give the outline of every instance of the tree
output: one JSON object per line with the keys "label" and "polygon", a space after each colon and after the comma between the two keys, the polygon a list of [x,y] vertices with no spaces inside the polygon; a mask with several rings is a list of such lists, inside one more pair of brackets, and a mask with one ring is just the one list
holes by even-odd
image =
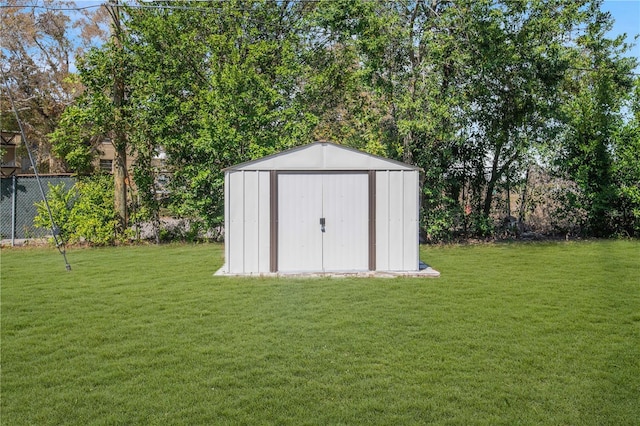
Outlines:
{"label": "tree", "polygon": [[462,145],[459,136],[463,121],[465,83],[460,77],[466,59],[460,40],[466,24],[449,1],[419,1],[405,2],[365,1],[324,2],[318,5],[312,34],[322,34],[327,41],[328,47],[322,50],[340,68],[337,76],[327,79],[328,93],[333,94],[332,87],[343,91],[325,98],[336,101],[324,112],[338,119],[327,123],[325,114],[322,124],[339,136],[352,136],[346,140],[360,140],[358,147],[372,152],[419,165],[425,171],[423,202],[426,226],[434,236],[450,232],[452,221],[449,208],[458,202],[450,197],[458,177],[452,172],[454,147]]}
{"label": "tree", "polygon": [[[111,41],[85,55],[77,66],[84,92],[64,113],[61,126],[53,134],[57,150],[77,171],[88,170],[96,140],[106,136],[113,140],[122,159],[135,152],[134,181],[149,217],[157,223],[160,204],[156,194],[154,158],[162,151],[171,174],[170,206],[177,214],[203,221],[208,229],[222,225],[223,168],[316,139],[328,139],[417,165],[423,169],[423,225],[434,240],[462,232],[490,235],[502,191],[510,191],[545,149],[561,154],[556,160],[562,173],[576,181],[588,196],[579,202],[591,211],[591,230],[602,227],[594,222],[623,196],[615,188],[624,187],[627,195],[614,214],[634,218],[634,120],[621,121],[620,109],[630,86],[626,73],[634,65],[619,58],[625,47],[603,38],[609,21],[598,1],[526,0],[516,2],[425,0],[394,2],[379,0],[341,0],[322,2],[260,0],[212,2],[165,1],[111,7],[114,30]],[[629,223],[606,219],[610,230]],[[125,170],[115,180],[125,183]],[[124,183],[116,192],[127,193]]]}
{"label": "tree", "polygon": [[[73,60],[101,36],[101,14],[88,10],[71,15],[54,8],[63,6],[74,7],[74,2],[57,2],[50,0],[39,2],[8,0],[6,7],[0,8],[0,21],[3,27],[1,56],[3,63],[3,70],[20,114],[28,141],[37,146],[37,163],[43,171],[65,171],[65,163],[49,161],[55,159],[50,155],[51,145],[48,136],[57,126],[63,111],[81,91],[81,86],[73,77]],[[8,110],[0,112],[4,129],[8,129],[15,119]],[[3,104],[8,105],[5,96],[3,91]],[[72,35],[75,30],[79,30],[78,36]]]}
{"label": "tree", "polygon": [[[562,104],[567,101],[562,95],[566,75],[586,53],[574,47],[575,35],[601,21],[600,2],[550,1],[531,0],[519,2],[417,0],[408,2],[329,2],[318,6],[313,34],[320,34],[330,42],[330,53],[344,59],[356,52],[342,79],[337,79],[341,93],[330,97],[340,120],[337,134],[362,133],[379,137],[387,155],[418,165],[425,171],[423,202],[425,226],[432,235],[449,233],[462,224],[466,231],[469,218],[473,219],[472,230],[480,234],[492,232],[491,216],[495,211],[495,194],[512,186],[525,177],[528,166],[563,128]],[[346,97],[350,86],[359,88]],[[354,99],[368,99],[367,103],[357,103]],[[597,79],[602,84],[604,75]]]}
{"label": "tree", "polygon": [[112,47],[114,62],[111,71],[113,82],[112,97],[113,119],[110,125],[110,134],[114,149],[113,171],[114,187],[114,206],[119,218],[120,229],[125,229],[128,225],[127,189],[128,172],[127,167],[127,151],[129,144],[127,137],[127,126],[131,122],[127,119],[125,110],[126,82],[125,56],[123,48],[124,31],[120,18],[120,10],[118,0],[111,0],[110,4],[106,7],[111,17]]}
{"label": "tree", "polygon": [[[223,176],[222,169],[236,163],[256,158],[309,141],[315,118],[302,107],[301,88],[308,68],[300,59],[301,29],[297,16],[304,4],[290,1],[230,1],[198,4],[197,13],[187,8],[129,9],[126,24],[129,36],[124,44],[135,70],[131,80],[130,108],[136,112],[131,134],[139,154],[147,158],[161,148],[166,154],[171,174],[171,206],[181,216],[202,218],[209,229],[219,226],[223,223]],[[138,170],[135,174],[141,180],[144,175]]]}
{"label": "tree", "polygon": [[471,16],[470,37],[474,54],[470,55],[470,86],[470,126],[467,130],[469,148],[476,160],[473,181],[479,210],[487,220],[493,209],[494,196],[503,178],[509,180],[523,174],[530,157],[558,130],[557,113],[561,100],[558,94],[566,71],[570,65],[567,59],[568,43],[577,27],[592,18],[583,9],[585,3],[557,1],[523,1],[496,4],[489,2],[476,2],[468,9]]}
{"label": "tree", "polygon": [[636,77],[633,90],[627,106],[630,113],[625,123],[620,127],[618,131],[614,131],[614,143],[612,151],[612,178],[616,194],[616,202],[615,206],[617,213],[614,225],[616,233],[634,237],[640,237],[640,77]]}
{"label": "tree", "polygon": [[460,203],[463,191],[470,189],[480,224],[487,223],[493,208],[493,195],[503,178],[515,175],[519,165],[527,160],[536,144],[543,141],[554,125],[553,112],[557,105],[555,94],[567,65],[562,59],[563,45],[572,30],[583,18],[574,2],[550,2],[533,1],[496,3],[491,1],[456,2],[415,0],[408,2],[331,2],[324,7],[325,26],[339,34],[335,39],[349,46],[352,42],[357,48],[361,91],[373,100],[366,122],[375,129],[368,132],[381,138],[387,155],[418,165],[425,171],[423,203],[426,227],[436,233],[447,232],[465,217]]}
{"label": "tree", "polygon": [[120,231],[124,230],[128,223],[127,198],[127,151],[131,146],[127,137],[132,121],[126,103],[128,79],[131,75],[131,66],[123,47],[123,41],[126,36],[120,17],[120,7],[117,0],[104,7],[111,19],[111,40],[98,47],[93,48],[78,60],[79,80],[84,90],[75,103],[65,110],[59,125],[51,135],[57,154],[64,159],[73,170],[80,173],[89,173],[93,170],[92,161],[97,151],[96,146],[106,138],[110,140],[115,150],[113,169],[114,191],[114,207],[118,214]]}
{"label": "tree", "polygon": [[614,156],[622,156],[633,169],[633,155],[628,156],[627,149],[636,145],[631,127],[625,136],[617,130],[623,127],[622,106],[632,87],[631,70],[638,64],[634,59],[622,57],[626,48],[622,36],[612,40],[606,38],[605,34],[612,26],[611,16],[600,12],[598,2],[590,5],[589,11],[593,18],[584,34],[578,38],[571,71],[567,75],[564,85],[566,99],[562,109],[566,125],[555,160],[560,173],[576,182],[582,193],[576,201],[576,208],[584,208],[587,212],[587,222],[583,224],[583,231],[589,235],[600,236],[609,236],[615,233],[618,213],[618,184],[615,180]]}

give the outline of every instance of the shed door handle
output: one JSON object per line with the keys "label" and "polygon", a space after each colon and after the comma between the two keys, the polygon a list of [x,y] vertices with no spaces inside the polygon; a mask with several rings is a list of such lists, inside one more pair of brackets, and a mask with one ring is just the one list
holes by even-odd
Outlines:
{"label": "shed door handle", "polygon": [[321,218],[320,219],[321,232],[325,232],[325,218],[323,217]]}

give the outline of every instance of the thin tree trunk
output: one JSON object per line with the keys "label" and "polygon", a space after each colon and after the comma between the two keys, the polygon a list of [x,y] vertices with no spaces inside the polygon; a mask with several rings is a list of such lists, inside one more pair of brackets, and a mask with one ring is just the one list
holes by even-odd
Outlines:
{"label": "thin tree trunk", "polygon": [[487,190],[485,196],[483,209],[483,213],[485,217],[489,217],[491,211],[491,207],[493,199],[493,194],[497,181],[499,177],[498,165],[500,156],[500,146],[498,146],[493,159],[491,173],[489,181],[487,185]]}
{"label": "thin tree trunk", "polygon": [[511,206],[510,187],[510,181],[508,173],[506,177],[507,181],[507,202],[506,200],[507,208],[507,217],[510,221],[511,215]]}
{"label": "thin tree trunk", "polygon": [[112,0],[112,6],[110,9],[112,20],[112,38],[117,51],[116,65],[114,71],[113,102],[113,106],[115,113],[115,118],[113,136],[112,142],[115,150],[113,177],[114,177],[114,207],[118,216],[120,231],[125,230],[128,224],[127,199],[127,169],[126,136],[122,128],[123,124],[122,110],[124,98],[125,86],[122,75],[121,52],[122,48],[120,16],[118,5],[118,0]]}
{"label": "thin tree trunk", "polygon": [[[127,199],[127,178],[126,155],[126,151],[125,146],[121,143],[114,142],[115,151],[113,172],[114,184],[114,207],[117,214],[121,230],[126,229],[128,222]],[[116,136],[116,138],[123,137],[121,136]],[[115,133],[118,135],[119,131]]]}
{"label": "thin tree trunk", "polygon": [[519,221],[524,224],[525,219],[526,205],[527,197],[526,199],[529,181],[530,168],[528,167],[526,171],[524,186],[521,199],[519,214]]}

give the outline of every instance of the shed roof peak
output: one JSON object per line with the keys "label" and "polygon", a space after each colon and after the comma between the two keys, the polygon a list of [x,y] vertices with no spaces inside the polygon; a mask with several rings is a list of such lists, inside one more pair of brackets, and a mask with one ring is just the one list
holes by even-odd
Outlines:
{"label": "shed roof peak", "polygon": [[346,171],[355,170],[420,170],[418,167],[397,161],[371,154],[352,148],[327,141],[318,141],[312,143],[296,147],[254,160],[238,164],[225,169],[224,171],[259,170],[311,171],[334,170]]}

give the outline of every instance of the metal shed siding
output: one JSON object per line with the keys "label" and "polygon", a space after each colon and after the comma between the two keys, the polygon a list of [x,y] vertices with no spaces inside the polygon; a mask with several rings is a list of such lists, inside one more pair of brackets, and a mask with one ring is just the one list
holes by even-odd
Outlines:
{"label": "metal shed siding", "polygon": [[[358,221],[364,223],[363,231],[352,239],[366,243],[348,247],[348,241],[343,240],[331,248],[327,262],[331,264],[330,269],[359,270],[367,264],[380,271],[417,271],[419,267],[418,221],[419,215],[419,168],[329,143],[319,142],[234,166],[225,170],[225,272],[233,274],[254,274],[292,270],[322,269],[326,266],[307,265],[311,259],[300,259],[303,250],[295,251],[291,242],[287,243],[289,236],[285,231],[280,235],[278,223],[300,217],[299,202],[281,200],[279,192],[305,184],[307,175],[310,182],[318,182],[317,178],[323,176],[322,182],[327,181],[327,189],[339,203],[335,215],[367,217]],[[327,225],[335,226],[344,221],[332,219],[329,210],[321,215],[327,218]],[[308,195],[315,191],[310,184],[293,192]],[[301,232],[295,231],[296,244],[309,244],[309,238],[301,238]],[[320,230],[316,213],[312,218],[314,233]],[[299,179],[287,180],[281,177],[297,173]],[[347,195],[340,195],[344,186],[352,188]],[[348,234],[335,228],[342,237]],[[369,186],[376,189],[373,193],[368,190]],[[349,223],[345,229],[355,229]],[[357,184],[348,179],[357,179]],[[290,248],[282,252],[284,246]]]}
{"label": "metal shed siding", "polygon": [[419,212],[418,195],[418,172],[414,170],[400,171],[385,170],[376,172],[376,270],[409,271],[418,270],[419,266],[418,239],[418,216]]}
{"label": "metal shed siding", "polygon": [[412,172],[403,172],[404,183],[403,181],[404,190],[403,207],[404,212],[403,229],[404,230],[403,243],[403,271],[419,270],[419,175],[417,171]]}
{"label": "metal shed siding", "polygon": [[256,273],[269,271],[270,249],[270,213],[269,172],[261,171],[227,171],[225,182],[225,212],[226,270],[231,273]]}

